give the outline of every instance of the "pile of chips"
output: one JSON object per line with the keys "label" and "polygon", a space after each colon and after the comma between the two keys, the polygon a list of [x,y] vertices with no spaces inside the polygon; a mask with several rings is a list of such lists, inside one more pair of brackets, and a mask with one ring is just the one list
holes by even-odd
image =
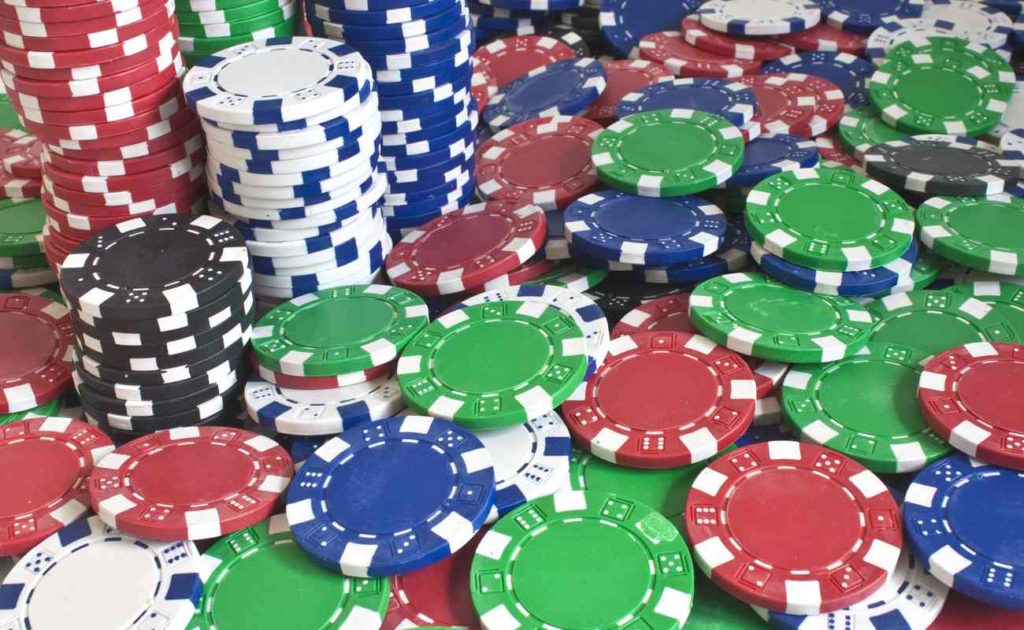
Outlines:
{"label": "pile of chips", "polygon": [[175,4],[175,14],[178,21],[179,35],[178,40],[184,62],[191,67],[209,55],[243,43],[278,37],[286,37],[301,32],[295,26],[301,23],[301,3],[297,0],[183,0]]}

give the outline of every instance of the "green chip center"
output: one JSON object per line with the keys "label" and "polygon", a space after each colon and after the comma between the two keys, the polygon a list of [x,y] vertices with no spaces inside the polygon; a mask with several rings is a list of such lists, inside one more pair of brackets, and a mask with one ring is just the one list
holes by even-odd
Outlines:
{"label": "green chip center", "polygon": [[330,299],[317,302],[310,308],[299,309],[290,318],[285,327],[285,335],[296,345],[309,348],[336,348],[359,345],[377,339],[396,320],[397,316],[392,307],[384,300],[361,297],[349,297],[342,299]]}
{"label": "green chip center", "polygon": [[718,143],[706,130],[696,125],[677,121],[673,122],[647,123],[636,126],[624,135],[620,148],[620,155],[626,162],[642,170],[657,172],[684,171],[710,161]]}
{"label": "green chip center", "polygon": [[954,207],[946,216],[946,220],[951,230],[967,239],[981,243],[985,248],[1006,249],[1024,249],[1024,204],[999,203],[995,201],[970,204],[958,209]]}
{"label": "green chip center", "polygon": [[798,233],[816,240],[847,243],[872,237],[883,225],[884,216],[878,204],[870,197],[858,188],[821,183],[799,186],[787,192],[777,207],[782,223]]}
{"label": "green chip center", "polygon": [[872,334],[872,341],[897,343],[913,347],[929,355],[935,354],[956,346],[973,342],[986,341],[985,335],[969,320],[952,313],[936,310],[917,310],[886,318],[877,324]]}
{"label": "green chip center", "polygon": [[837,369],[829,370],[823,380],[818,396],[826,415],[836,419],[843,426],[859,433],[881,437],[889,437],[916,434],[926,428],[917,403],[918,371],[897,363],[878,361],[865,362],[845,362]]}
{"label": "green chip center", "polygon": [[445,337],[434,358],[434,370],[437,378],[454,390],[474,394],[485,394],[504,391],[518,387],[539,377],[547,367],[551,353],[551,346],[548,338],[532,325],[517,321],[486,320],[473,322],[458,332]]}
{"label": "green chip center", "polygon": [[833,329],[839,320],[836,312],[830,303],[813,294],[795,290],[781,285],[764,283],[748,285],[727,295],[725,299],[725,309],[730,312],[740,325],[754,330],[781,331],[791,334],[811,334]]}
{"label": "green chip center", "polygon": [[581,629],[616,627],[618,622],[636,612],[643,602],[649,588],[653,588],[649,553],[639,540],[622,528],[611,527],[594,519],[569,522],[555,521],[542,533],[525,541],[511,568],[512,582],[516,599],[534,617],[550,627]]}
{"label": "green chip center", "polygon": [[970,112],[979,109],[979,103],[987,101],[987,97],[970,78],[957,70],[934,67],[901,68],[898,86],[898,95],[899,103],[911,111],[942,119],[951,118],[958,119],[963,118],[965,112]]}

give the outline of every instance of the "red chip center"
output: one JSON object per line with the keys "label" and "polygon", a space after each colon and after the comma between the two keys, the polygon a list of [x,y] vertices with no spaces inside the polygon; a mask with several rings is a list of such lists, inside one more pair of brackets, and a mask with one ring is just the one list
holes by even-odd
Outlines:
{"label": "red chip center", "polygon": [[510,152],[502,164],[501,173],[511,183],[524,188],[546,188],[575,177],[588,168],[590,164],[590,148],[585,142],[564,136],[550,136],[536,139],[518,147],[514,152]]}
{"label": "red chip center", "polygon": [[701,362],[679,353],[652,352],[636,355],[621,362],[602,376],[596,394],[598,405],[612,422],[643,431],[658,431],[683,427],[705,416],[717,403],[721,394],[717,379]]}
{"label": "red chip center", "polygon": [[981,419],[1007,431],[1018,432],[1024,430],[1024,405],[1021,404],[1019,387],[1024,381],[1024,364],[1007,360],[981,363],[973,366],[962,375],[957,384],[959,396],[968,412]]}
{"label": "red chip center", "polygon": [[0,363],[0,381],[8,381],[22,378],[38,370],[49,363],[57,349],[58,339],[55,335],[56,329],[40,318],[21,312],[8,312],[0,313],[0,348],[4,348],[3,359]]}
{"label": "red chip center", "polygon": [[499,248],[508,241],[513,228],[509,220],[502,216],[487,212],[473,215],[465,215],[430,232],[420,240],[416,253],[416,259],[419,264],[428,268],[443,269],[461,267],[486,255]]}
{"label": "red chip center", "polygon": [[257,471],[254,461],[235,448],[203,442],[191,442],[173,445],[145,455],[129,473],[131,486],[149,502],[157,502],[180,506],[214,502],[237,494],[246,488]]}
{"label": "red chip center", "polygon": [[51,504],[68,493],[81,473],[78,452],[69,448],[63,441],[36,438],[22,441],[8,441],[0,450],[0,471],[26,471],[18,476],[18,483],[6,483],[0,495],[0,517],[5,519],[37,510]]}
{"label": "red chip center", "polygon": [[851,495],[840,486],[823,476],[804,470],[789,468],[772,468],[747,476],[737,484],[726,505],[728,527],[739,546],[756,559],[788,571],[824,571],[828,566],[842,563],[850,557],[861,542],[862,530],[861,514]]}

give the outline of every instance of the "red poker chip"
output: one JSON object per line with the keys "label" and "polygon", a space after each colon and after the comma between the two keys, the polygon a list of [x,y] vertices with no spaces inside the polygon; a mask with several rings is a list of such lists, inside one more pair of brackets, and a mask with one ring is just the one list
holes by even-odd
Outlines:
{"label": "red poker chip", "polygon": [[[174,48],[122,71],[105,76],[66,81],[23,77],[15,74],[6,68],[2,70],[3,81],[8,90],[41,98],[85,99],[92,98],[127,88],[133,88],[138,82],[149,80],[157,76],[165,76],[169,72],[174,73],[173,69],[181,54]],[[90,108],[102,107],[100,103]]]}
{"label": "red poker chip", "polygon": [[792,75],[780,74],[765,74],[740,77],[735,80],[750,87],[754,92],[757,102],[754,119],[759,120],[764,128],[771,134],[789,134],[795,129],[806,129],[815,114],[815,92]]}
{"label": "red poker chip", "polygon": [[0,173],[0,197],[8,199],[22,199],[39,197],[41,193],[41,181],[37,179],[20,178],[6,173]]}
{"label": "red poker chip", "polygon": [[558,61],[576,59],[576,54],[569,45],[555,38],[537,35],[519,35],[495,40],[476,50],[472,56],[486,63],[491,71],[499,89],[513,80],[522,76],[535,69],[544,67]]}
{"label": "red poker chip", "polygon": [[700,334],[689,319],[689,293],[681,293],[661,297],[642,304],[629,312],[614,326],[611,334],[612,338],[649,332],[681,332],[693,334]]}
{"label": "red poker chip", "polygon": [[394,284],[423,295],[444,295],[462,292],[508,273],[531,258],[543,242],[546,230],[546,219],[542,209],[534,205],[509,200],[473,204],[434,219],[412,231],[394,246],[386,262],[386,273]]}
{"label": "red poker chip", "polygon": [[555,267],[555,263],[546,259],[535,256],[507,274],[503,274],[497,278],[485,282],[482,286],[470,289],[466,292],[472,294],[515,286],[527,283],[551,271]]}
{"label": "red poker chip", "polygon": [[86,141],[139,131],[165,120],[186,107],[181,89],[175,89],[171,95],[152,109],[137,114],[131,117],[111,122],[95,123],[87,123],[79,125],[59,125],[52,123],[43,123],[25,115],[25,110],[12,99],[12,107],[20,114],[25,126],[44,142],[60,146],[63,141]]}
{"label": "red poker chip", "polygon": [[[180,93],[180,86],[176,79],[176,74],[173,72],[152,81],[139,81],[139,90],[153,90],[147,93],[138,92],[138,97],[122,102],[112,102],[95,109],[76,109],[80,105],[88,105],[94,101],[78,101],[73,99],[55,98],[38,99],[27,95],[18,95],[11,93],[12,106],[28,120],[38,123],[71,127],[97,124],[112,123],[142,115],[159,107],[168,100]],[[132,90],[122,90],[116,94],[131,96],[137,93]],[[182,65],[176,72],[183,73]]]}
{"label": "red poker chip", "polygon": [[594,139],[603,128],[599,123],[585,118],[566,116],[538,118],[514,125],[497,133],[479,148],[476,155],[476,187],[481,196],[486,199],[516,201],[535,204],[546,210],[564,209],[569,204],[598,187],[599,179],[590,155]]}
{"label": "red poker chip", "polygon": [[87,234],[69,230],[66,232],[61,230],[59,225],[51,219],[47,217],[43,233],[44,238],[48,238],[56,248],[69,253],[74,251],[89,235],[82,236],[82,234]]}
{"label": "red poker chip", "polygon": [[37,417],[3,425],[0,429],[0,460],[4,467],[3,474],[9,480],[22,479],[22,483],[5,483],[0,489],[5,512],[0,517],[0,555],[7,556],[26,553],[42,540],[87,513],[88,497],[86,482],[96,463],[114,449],[113,443],[106,434],[82,421],[66,417]]}
{"label": "red poker chip", "polygon": [[234,532],[257,523],[275,513],[282,494],[293,476],[293,463],[286,450],[269,438],[243,429],[215,426],[195,427],[159,431],[136,439],[116,449],[93,472],[89,479],[88,487],[92,508],[106,524],[132,536],[167,541],[210,539]]}
{"label": "red poker chip", "polygon": [[681,24],[681,29],[686,42],[702,50],[733,58],[749,60],[777,60],[794,52],[793,46],[771,38],[764,37],[760,38],[733,36],[711,30],[701,24],[698,17],[693,14],[684,18]]}
{"label": "red poker chip", "polygon": [[442,560],[425,568],[392,578],[390,599],[381,630],[397,630],[414,627],[431,626],[478,628],[480,624],[471,598],[470,569],[478,545],[489,527],[484,527],[464,546]]}
{"label": "red poker chip", "polygon": [[608,124],[618,119],[615,113],[616,107],[625,95],[656,83],[673,79],[672,73],[659,63],[641,59],[635,60],[611,60],[601,61],[606,73],[606,88],[585,113],[586,117],[604,124]]}
{"label": "red poker chip", "polygon": [[396,363],[393,361],[384,365],[361,371],[353,372],[331,376],[318,376],[312,377],[283,374],[259,364],[255,353],[249,353],[250,365],[259,377],[266,381],[281,387],[307,390],[330,389],[359,384],[389,375],[395,371]]}
{"label": "red poker chip", "polygon": [[[189,157],[198,159],[197,153],[202,152],[205,147],[204,139],[200,132],[183,142],[178,141],[166,149],[129,159],[106,159],[84,160],[59,154],[48,150],[45,159],[51,167],[82,176],[103,177],[115,177],[127,175],[133,175],[163,168],[173,163]],[[198,132],[198,121],[196,125]]]}
{"label": "red poker chip", "polygon": [[33,137],[28,132],[18,129],[0,129],[0,152],[9,145],[22,140],[27,137]]}
{"label": "red poker chip", "polygon": [[104,215],[91,215],[68,213],[58,210],[48,202],[45,193],[43,198],[44,212],[68,237],[84,239],[94,233],[114,226],[129,219],[158,214],[198,214],[205,208],[206,196],[205,187],[185,197],[165,204],[150,203],[131,208],[132,211],[123,211],[118,214]]}
{"label": "red poker chip", "polygon": [[133,22],[117,27],[103,29],[97,32],[59,36],[55,34],[37,36],[0,29],[0,41],[4,45],[17,49],[30,50],[34,52],[57,52],[62,53],[107,47],[125,43],[144,33],[157,28],[165,28],[174,13],[174,1],[170,1],[162,9]]}
{"label": "red poker chip", "polygon": [[489,64],[476,57],[472,57],[471,60],[473,67],[471,86],[471,91],[477,105],[478,113],[481,114],[489,102],[491,97],[498,92],[498,84],[493,72],[490,68]]}
{"label": "red poker chip", "polygon": [[72,203],[65,199],[56,197],[44,188],[41,196],[45,206],[50,206],[55,211],[62,214],[82,215],[86,217],[129,217],[147,212],[160,211],[164,213],[180,213],[192,206],[195,200],[206,195],[207,190],[204,182],[199,181],[184,190],[176,191],[169,194],[128,205],[95,205],[78,202]]}
{"label": "red poker chip", "polygon": [[747,446],[719,457],[698,475],[687,496],[684,525],[699,564],[712,581],[734,597],[749,604],[795,615],[817,615],[857,604],[881,587],[896,567],[902,544],[902,520],[898,505],[881,480],[856,461],[824,447],[793,441],[773,441]]}
{"label": "red poker chip", "polygon": [[41,1],[33,0],[16,4],[0,3],[0,15],[10,19],[43,23],[72,22],[112,16],[143,4],[137,0],[100,1],[66,2],[59,0]]}
{"label": "red poker chip", "polygon": [[20,138],[8,143],[0,143],[0,163],[5,171],[15,177],[37,180],[41,180],[41,156],[43,145],[38,139],[28,133]]}
{"label": "red poker chip", "polygon": [[0,295],[0,347],[5,349],[0,355],[0,413],[16,413],[44,404],[57,398],[71,382],[72,333],[71,322],[67,309],[64,305],[44,297],[13,293]]}
{"label": "red poker chip", "polygon": [[194,169],[205,165],[205,154],[194,153],[161,168],[135,174],[111,176],[90,176],[64,171],[51,162],[47,163],[47,178],[54,183],[67,189],[84,191],[90,193],[113,193],[120,191],[138,192],[150,190],[157,186],[174,183],[185,185],[192,182],[191,175]]}
{"label": "red poker chip", "polygon": [[687,43],[679,31],[665,31],[650,34],[643,37],[639,45],[639,54],[641,58],[662,64],[675,75],[683,77],[703,77],[722,78],[737,77],[749,74],[755,74],[760,71],[763,63],[759,60],[747,60],[716,54],[696,47]]}
{"label": "red poker chip", "polygon": [[149,155],[177,146],[201,131],[201,124],[193,112],[187,108],[182,108],[165,120],[158,121],[142,129],[125,134],[106,136],[88,140],[62,140],[47,144],[48,152],[82,160],[125,160]]}
{"label": "red poker chip", "polygon": [[855,157],[848,154],[843,150],[834,133],[828,135],[816,137],[815,142],[818,148],[821,160],[824,165],[833,167],[838,166],[850,168],[854,170],[860,171],[862,167]]}
{"label": "red poker chip", "polygon": [[[113,29],[119,29],[139,22],[159,12],[166,16],[166,0],[147,0],[129,8],[125,3],[119,3],[125,9],[120,8],[115,12],[97,16],[86,17],[73,21],[58,21],[40,18],[39,9],[22,9],[20,14],[11,15],[9,6],[5,5],[0,11],[0,28],[9,34],[19,35],[32,38],[53,37],[69,37],[96,34]],[[66,9],[73,11],[77,7],[71,6]]]}
{"label": "red poker chip", "polygon": [[31,68],[71,68],[109,62],[121,57],[131,56],[141,49],[151,46],[156,46],[158,41],[170,30],[173,22],[170,18],[163,17],[159,24],[150,30],[114,44],[95,48],[56,51],[43,53],[30,49],[16,48],[9,45],[0,44],[0,59],[16,66],[27,66]]}
{"label": "red poker chip", "polygon": [[823,78],[811,75],[799,74],[787,74],[814,93],[815,105],[815,112],[810,121],[805,125],[793,129],[792,134],[808,137],[814,137],[823,134],[836,125],[841,119],[845,111],[846,103],[842,90],[835,84]]}
{"label": "red poker chip", "polygon": [[821,51],[849,53],[858,56],[862,56],[866,49],[868,35],[839,29],[822,22],[817,25],[804,31],[778,36],[778,40],[801,51]]}
{"label": "red poker chip", "polygon": [[700,335],[663,331],[618,337],[611,341],[606,361],[562,406],[562,414],[575,441],[583,445],[595,456],[615,464],[639,468],[668,468],[688,465],[714,456],[744,433],[753,419],[757,389],[751,371],[740,356]]}
{"label": "red poker chip", "polygon": [[[84,190],[100,180],[76,178],[72,176],[68,183],[78,186],[78,189],[61,185],[50,178],[49,168],[43,180],[44,189],[56,199],[61,199],[73,204],[79,203],[97,206],[118,206],[137,205],[146,201],[168,197],[179,197],[194,189],[196,185],[205,182],[205,161],[201,161],[189,170],[173,179],[165,178],[148,183],[138,179],[139,176],[125,176],[128,183],[138,183],[138,187],[129,187],[125,190],[115,190],[108,192]],[[74,212],[74,205],[69,209]]]}
{"label": "red poker chip", "polygon": [[61,249],[52,243],[49,238],[44,237],[43,242],[44,252],[47,257],[49,265],[54,271],[59,273],[61,266],[66,258],[71,252]]}
{"label": "red poker chip", "polygon": [[918,396],[919,405],[927,422],[943,439],[962,452],[988,463],[1019,471],[1024,469],[1024,408],[1018,388],[1024,380],[1024,344],[978,342],[955,347],[934,356],[925,365],[919,381]]}
{"label": "red poker chip", "polygon": [[948,593],[946,600],[938,617],[927,630],[975,630],[979,628],[1024,628],[1024,611],[1002,608],[970,598],[951,589]]}

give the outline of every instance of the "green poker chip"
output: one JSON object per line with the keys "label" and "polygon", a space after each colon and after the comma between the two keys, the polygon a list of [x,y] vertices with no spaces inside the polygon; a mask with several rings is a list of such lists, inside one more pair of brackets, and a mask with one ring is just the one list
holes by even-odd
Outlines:
{"label": "green poker chip", "polygon": [[839,123],[838,130],[840,140],[844,147],[859,159],[863,159],[864,152],[873,146],[895,140],[904,140],[908,135],[895,129],[880,118],[867,108],[851,110],[845,114]]}
{"label": "green poker chip", "polygon": [[43,255],[42,242],[42,232],[46,216],[40,199],[0,199],[0,256],[11,257]]}
{"label": "green poker chip", "polygon": [[470,581],[472,601],[485,627],[558,628],[643,628],[647,630],[677,630],[685,625],[694,599],[694,566],[685,542],[675,525],[652,508],[629,497],[592,491],[569,491],[529,502],[506,515],[482,538],[471,567]]}
{"label": "green poker chip", "polygon": [[253,331],[252,346],[259,363],[270,370],[294,376],[332,376],[360,371],[384,365],[395,360],[406,344],[425,328],[429,320],[427,305],[417,294],[397,287],[381,285],[355,285],[323,290],[296,298],[275,307],[260,319]]}
{"label": "green poker chip", "polygon": [[958,38],[929,37],[926,46],[909,41],[893,47],[887,54],[886,62],[872,75],[868,85],[869,98],[884,122],[909,134],[950,134],[975,137],[988,132],[999,124],[1012,94],[1016,78],[1010,65],[993,51]]}
{"label": "green poker chip", "polygon": [[871,335],[871,341],[900,344],[910,346],[929,356],[967,343],[988,341],[993,342],[1015,343],[1021,340],[1014,328],[1003,315],[989,304],[970,296],[947,291],[934,291],[923,290],[891,295],[874,301],[866,306],[875,319]]}
{"label": "green poker chip", "polygon": [[1008,194],[999,194],[986,197],[933,197],[921,204],[917,211],[917,220],[920,227],[920,238],[924,245],[943,258],[968,267],[1009,276],[1024,275],[1024,200]]}
{"label": "green poker chip", "polygon": [[876,181],[847,169],[821,168],[782,172],[766,179],[753,188],[747,198],[746,224],[752,238],[768,252],[790,262],[821,271],[845,272],[873,269],[894,261],[910,249],[915,227],[913,211],[897,193]]}
{"label": "green poker chip", "polygon": [[606,278],[610,272],[605,269],[596,269],[571,261],[560,261],[550,271],[530,281],[531,284],[543,284],[563,288],[582,293],[596,286]]}
{"label": "green poker chip", "polygon": [[871,342],[849,357],[824,365],[791,367],[782,385],[782,408],[786,419],[800,434],[803,439],[826,447],[854,458],[870,470],[881,473],[901,473],[914,472],[951,452],[951,447],[930,427],[921,414],[917,399],[917,390],[923,364],[929,357],[917,349],[893,343]]}
{"label": "green poker chip", "polygon": [[695,110],[671,109],[637,113],[621,119],[598,134],[591,148],[591,157],[600,177],[606,184],[623,191],[647,197],[673,197],[704,191],[723,183],[736,172],[742,164],[744,155],[744,140],[738,128],[719,116]]}
{"label": "green poker chip", "polygon": [[175,11],[180,26],[193,26],[219,24],[229,24],[236,21],[250,20],[273,12],[287,6],[296,4],[296,0],[259,0],[236,7],[203,11],[191,11],[187,7],[177,6]]}
{"label": "green poker chip", "polygon": [[295,16],[296,5],[292,3],[279,8],[275,8],[266,13],[248,18],[236,18],[229,22],[212,24],[203,24],[199,25],[179,23],[180,36],[202,38],[221,38],[241,36],[247,36],[262,29],[271,28]]}
{"label": "green poker chip", "polygon": [[820,363],[838,360],[855,352],[867,343],[872,329],[872,316],[855,301],[847,298],[816,294],[795,289],[771,280],[759,273],[733,273],[707,280],[696,287],[690,297],[690,320],[702,333],[717,343],[742,354],[784,363]]}
{"label": "green poker chip", "polygon": [[984,279],[979,278],[979,274],[969,274],[968,282],[951,285],[945,290],[960,295],[969,296],[988,304],[1007,320],[1019,340],[1024,340],[1024,278],[1001,278],[997,276],[988,276]]}
{"label": "green poker chip", "polygon": [[422,414],[454,421],[472,430],[494,429],[524,423],[551,411],[563,403],[584,378],[587,364],[584,333],[571,315],[558,308],[537,303],[526,310],[519,301],[494,301],[447,313],[434,321],[406,347],[398,363],[397,376],[402,393],[409,407]]}
{"label": "green poker chip", "polygon": [[0,270],[16,270],[37,269],[46,268],[48,264],[45,254],[33,254],[31,255],[9,257],[0,261]]}
{"label": "green poker chip", "polygon": [[10,129],[25,130],[6,93],[2,92],[4,86],[0,86],[0,129]]}
{"label": "green poker chip", "polygon": [[223,10],[234,9],[252,4],[252,0],[176,0],[175,9],[176,13],[186,12],[197,13],[202,13]]}
{"label": "green poker chip", "polygon": [[14,413],[4,414],[0,414],[0,426],[28,418],[41,417],[53,417],[60,416],[60,411],[62,407],[62,400],[58,398],[44,404],[25,411]]}
{"label": "green poker chip", "polygon": [[247,34],[223,37],[193,37],[179,36],[178,40],[181,51],[193,58],[197,55],[211,55],[236,45],[258,40],[289,36],[294,34],[296,20],[294,16],[276,24],[271,24]]}
{"label": "green poker chip", "polygon": [[29,288],[0,288],[0,294],[20,293],[45,297],[61,304],[65,303],[62,295],[56,290],[43,287],[33,287]]}
{"label": "green poker chip", "polygon": [[295,542],[283,513],[258,524],[221,538],[203,554],[203,565],[211,570],[204,577],[203,594],[188,628],[192,630],[213,630],[219,628],[245,628],[249,630],[291,628],[378,628],[382,624],[390,593],[389,580],[380,578],[351,578],[328,571],[313,563]]}
{"label": "green poker chip", "polygon": [[927,288],[939,278],[942,268],[942,263],[935,255],[922,250],[911,267],[909,276],[900,279],[897,285],[874,297],[878,297]]}

